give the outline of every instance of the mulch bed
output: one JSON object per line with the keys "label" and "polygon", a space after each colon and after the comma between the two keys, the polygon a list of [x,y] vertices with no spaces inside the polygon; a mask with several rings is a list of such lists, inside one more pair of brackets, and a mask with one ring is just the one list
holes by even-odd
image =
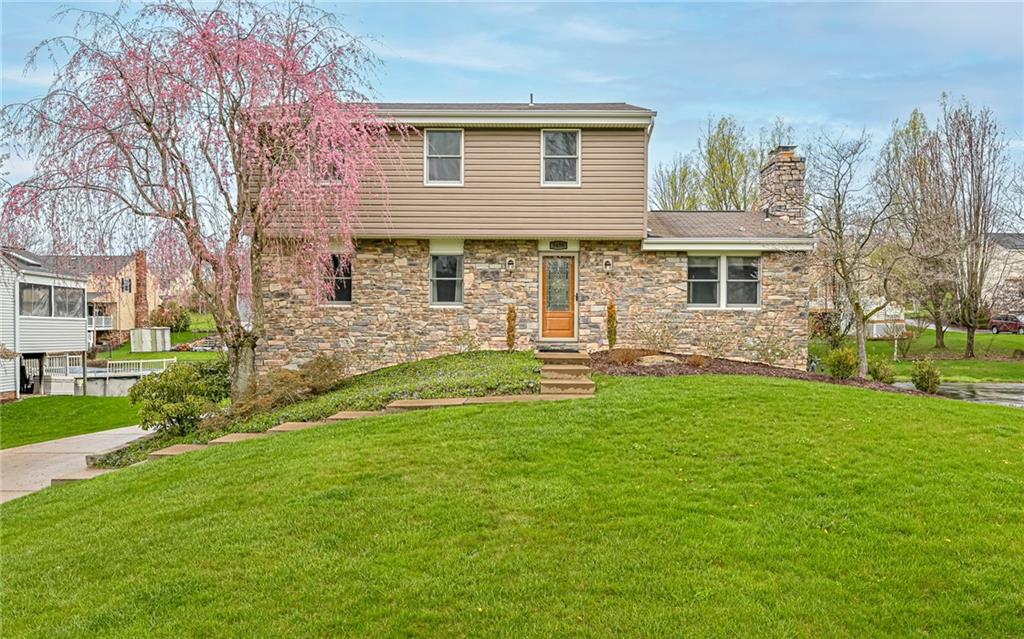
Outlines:
{"label": "mulch bed", "polygon": [[671,363],[646,366],[635,363],[621,363],[614,360],[606,350],[592,354],[592,367],[596,372],[617,376],[673,376],[696,375],[753,375],[811,381],[864,388],[882,391],[924,396],[925,394],[913,389],[903,388],[871,380],[854,379],[840,380],[825,374],[770,366],[763,364],[716,358],[704,358],[706,365],[694,366],[686,364],[686,356],[672,353],[660,353],[679,359],[679,363]]}

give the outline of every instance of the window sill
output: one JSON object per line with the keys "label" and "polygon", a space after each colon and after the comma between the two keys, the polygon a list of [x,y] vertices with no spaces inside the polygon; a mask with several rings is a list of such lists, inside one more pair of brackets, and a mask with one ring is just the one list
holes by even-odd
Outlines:
{"label": "window sill", "polygon": [[753,311],[761,311],[763,306],[712,306],[688,304],[687,309],[706,311],[744,311],[748,312]]}
{"label": "window sill", "polygon": [[548,183],[542,182],[541,185],[542,188],[579,188],[583,185],[579,182],[569,183]]}
{"label": "window sill", "polygon": [[460,309],[464,308],[464,303],[430,303],[427,307],[434,309]]}
{"label": "window sill", "polygon": [[465,182],[424,182],[424,187],[463,187]]}
{"label": "window sill", "polygon": [[349,301],[328,301],[322,303],[321,306],[326,307],[348,307],[353,305],[353,302]]}

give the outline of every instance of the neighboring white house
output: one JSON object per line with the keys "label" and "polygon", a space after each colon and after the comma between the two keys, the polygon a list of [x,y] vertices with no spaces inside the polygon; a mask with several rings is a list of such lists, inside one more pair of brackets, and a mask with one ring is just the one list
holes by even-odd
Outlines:
{"label": "neighboring white house", "polygon": [[991,235],[994,243],[991,264],[986,280],[986,287],[994,287],[992,294],[995,312],[1024,313],[1024,233],[998,233]]}
{"label": "neighboring white house", "polygon": [[74,393],[73,380],[46,379],[45,362],[47,356],[69,353],[82,356],[88,345],[86,310],[86,279],[56,272],[48,268],[44,259],[27,251],[3,247],[0,251],[0,402],[19,398],[22,393],[40,393],[49,385],[55,392]]}

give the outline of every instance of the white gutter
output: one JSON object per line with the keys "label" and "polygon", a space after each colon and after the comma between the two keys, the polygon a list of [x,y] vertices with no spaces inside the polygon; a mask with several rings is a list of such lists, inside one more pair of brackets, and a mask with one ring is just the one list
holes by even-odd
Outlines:
{"label": "white gutter", "polygon": [[443,125],[473,125],[536,126],[540,125],[563,126],[577,125],[582,126],[627,127],[649,128],[653,126],[654,113],[633,111],[623,112],[613,112],[597,110],[544,110],[528,111],[518,110],[496,111],[449,111],[400,109],[380,112],[382,115],[401,123],[412,125],[434,124]]}
{"label": "white gutter", "polygon": [[649,238],[644,240],[641,247],[643,251],[757,251],[774,252],[797,251],[811,251],[814,247],[814,239],[809,237],[779,238],[741,238],[720,237],[716,238]]}

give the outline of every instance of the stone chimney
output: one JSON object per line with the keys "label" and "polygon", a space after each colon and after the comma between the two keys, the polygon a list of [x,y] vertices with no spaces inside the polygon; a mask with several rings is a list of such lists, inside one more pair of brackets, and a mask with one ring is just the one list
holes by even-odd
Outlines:
{"label": "stone chimney", "polygon": [[150,321],[148,299],[148,270],[147,259],[145,251],[140,250],[135,253],[134,265],[135,263],[135,287],[134,294],[135,328],[150,327]]}
{"label": "stone chimney", "polygon": [[805,159],[796,154],[796,146],[788,145],[779,145],[771,152],[768,162],[760,171],[759,210],[767,216],[803,227],[805,220],[804,204],[806,164]]}

